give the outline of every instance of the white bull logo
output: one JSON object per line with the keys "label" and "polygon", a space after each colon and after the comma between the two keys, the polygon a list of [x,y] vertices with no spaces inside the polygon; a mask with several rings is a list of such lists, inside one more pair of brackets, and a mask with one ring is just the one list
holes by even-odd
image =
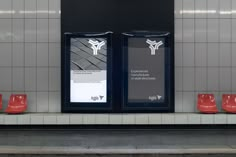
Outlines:
{"label": "white bull logo", "polygon": [[162,44],[163,46],[163,42],[161,41],[158,42],[154,41],[156,40],[152,41],[148,39],[147,38],[146,43],[150,44],[149,45],[149,47],[151,51],[151,55],[155,55],[156,49],[157,51]]}
{"label": "white bull logo", "polygon": [[92,44],[91,45],[92,50],[93,48],[93,55],[97,55],[98,54],[98,50],[100,50],[102,46],[106,45],[105,44],[105,41],[100,42],[98,41],[94,41],[90,39],[88,43]]}

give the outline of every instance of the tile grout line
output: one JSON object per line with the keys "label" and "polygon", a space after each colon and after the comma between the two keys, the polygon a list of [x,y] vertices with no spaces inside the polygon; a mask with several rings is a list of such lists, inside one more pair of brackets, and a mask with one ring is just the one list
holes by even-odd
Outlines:
{"label": "tile grout line", "polygon": [[[23,70],[24,72],[24,77],[23,75],[24,79],[24,92],[26,95],[26,76],[25,78],[26,71],[25,67],[22,69],[25,69]],[[23,15],[24,19],[23,20],[23,26],[24,30],[23,35],[23,41],[25,41],[25,13]],[[23,55],[24,57],[23,58],[24,66],[25,66],[25,57],[26,57],[25,52],[25,43],[23,43],[23,48],[24,54]],[[23,0],[23,7],[24,13],[25,11],[25,0]],[[27,110],[28,112],[28,109]]]}
{"label": "tile grout line", "polygon": [[[232,48],[232,44],[230,46],[230,51],[231,51],[230,55],[231,59],[231,69],[230,73],[231,71],[230,76],[231,81],[230,84],[230,91],[232,95],[233,91],[232,86],[233,84],[233,77],[232,79],[233,75],[232,72],[233,74],[233,70],[232,65],[233,65],[232,58],[233,54],[232,50],[233,52]],[[233,31],[233,27],[232,29],[233,21],[233,15],[231,14],[230,26],[231,32],[231,36],[229,37],[231,37],[230,41],[232,42],[233,40],[232,41],[233,37],[233,33],[232,35]],[[231,0],[231,10],[233,10],[233,0]]]}
{"label": "tile grout line", "polygon": [[[12,20],[13,15],[11,12],[11,18],[10,16],[11,20],[11,91],[13,91],[13,18]],[[13,0],[10,0],[11,5],[11,9],[9,10],[13,10]]]}
{"label": "tile grout line", "polygon": [[[195,45],[196,37],[196,16],[194,13],[194,33],[193,31],[194,37],[194,46],[193,44],[194,48],[194,70],[193,68],[194,72],[194,86],[193,84],[195,90],[196,88],[196,69],[195,64],[196,66],[196,59],[195,61],[196,57],[196,43]],[[196,99],[196,92],[192,93],[194,94],[194,100],[193,98],[194,102],[193,105],[194,103],[195,105]],[[194,0],[194,10],[196,10],[196,0]],[[195,106],[194,104],[193,110],[195,113],[196,111],[196,107]]]}
{"label": "tile grout line", "polygon": [[47,42],[48,50],[48,112],[50,112],[50,106],[49,108],[50,104],[49,105],[50,101],[50,68],[49,64],[50,66],[49,55],[49,44],[50,34],[49,30],[50,32],[49,18],[49,6],[50,8],[49,4],[49,0],[47,0],[48,4],[46,5],[48,5],[47,9],[48,9],[47,15],[48,19],[47,18],[48,22],[48,33],[47,31],[48,35],[48,44]]}
{"label": "tile grout line", "polygon": [[[183,24],[184,26],[183,14],[181,14],[182,22],[182,50],[181,54],[182,60],[181,58],[182,62],[181,65],[182,65],[181,69],[182,69],[181,73],[182,77],[181,76],[182,80],[181,79],[182,83],[182,88],[181,86],[182,91],[181,94],[182,92],[181,96],[182,102],[181,100],[182,106],[181,104],[182,108],[182,112],[184,112],[184,102],[183,97],[184,99],[183,85],[184,84],[183,77],[184,77],[183,74],[183,69],[184,71],[183,66],[183,55],[184,41],[183,43],[184,39],[184,31]],[[181,0],[182,4],[182,9],[181,7],[182,11],[184,7],[184,2],[185,1]]]}
{"label": "tile grout line", "polygon": [[[36,31],[36,38],[35,36],[36,42],[35,40],[36,52],[35,58],[36,60],[35,66],[36,74],[36,78],[35,82],[36,86],[35,85],[36,89],[35,97],[36,103],[36,112],[38,112],[38,88],[37,84],[38,78],[37,80],[38,74],[37,59],[37,49],[38,45],[37,38],[37,22],[38,24],[37,17],[37,0],[35,0],[36,6],[35,5],[36,11],[35,18],[34,18],[36,21],[36,29],[35,27]],[[32,119],[31,120],[32,122]]]}

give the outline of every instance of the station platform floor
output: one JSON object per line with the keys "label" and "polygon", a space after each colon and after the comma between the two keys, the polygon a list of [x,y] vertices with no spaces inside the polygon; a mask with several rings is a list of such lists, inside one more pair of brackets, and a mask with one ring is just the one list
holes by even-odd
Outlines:
{"label": "station platform floor", "polygon": [[87,129],[57,128],[58,129],[46,128],[29,128],[25,129],[13,128],[0,128],[0,157],[8,157],[12,155],[28,155],[51,156],[56,155],[64,157],[73,156],[90,156],[92,157],[97,156],[101,157],[126,156],[124,157],[143,156],[151,157],[172,156],[185,157],[190,156],[192,157],[209,155],[213,157],[216,156],[228,156],[236,157],[236,129],[190,129],[192,128],[184,129],[152,129],[148,128],[142,129],[143,128],[133,129],[117,129],[105,128],[95,129],[91,128]]}

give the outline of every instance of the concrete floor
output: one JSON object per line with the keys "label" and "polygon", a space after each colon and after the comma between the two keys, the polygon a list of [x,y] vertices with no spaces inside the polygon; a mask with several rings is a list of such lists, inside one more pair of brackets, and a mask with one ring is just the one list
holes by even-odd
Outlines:
{"label": "concrete floor", "polygon": [[236,156],[236,130],[233,129],[229,130],[220,129],[214,130],[210,129],[200,130],[192,130],[154,129],[133,129],[119,130],[115,129],[85,130],[52,130],[54,129],[46,130],[38,129],[40,130],[17,130],[13,129],[9,130],[0,130],[0,157],[12,154],[18,155],[21,154],[45,154],[41,156],[48,154],[52,155],[54,154],[71,156],[75,155],[79,156],[83,156],[83,154],[90,154],[91,157],[96,154],[101,154],[98,156],[110,157],[120,154],[120,156],[140,156],[146,154],[146,156],[153,156],[158,157],[162,155],[164,157],[168,155],[171,156],[177,155],[178,156],[187,156],[196,157],[193,155],[198,155],[202,156],[207,154],[213,156],[219,155],[230,156]]}

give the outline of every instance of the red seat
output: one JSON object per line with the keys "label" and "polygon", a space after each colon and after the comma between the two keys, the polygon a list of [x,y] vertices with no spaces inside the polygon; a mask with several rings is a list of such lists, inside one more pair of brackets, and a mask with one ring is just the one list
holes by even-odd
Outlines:
{"label": "red seat", "polygon": [[222,97],[222,109],[227,112],[232,113],[236,113],[236,94],[223,94]]}
{"label": "red seat", "polygon": [[205,113],[217,113],[218,111],[216,104],[215,98],[213,94],[198,94],[198,97],[197,108],[200,112]]}
{"label": "red seat", "polygon": [[2,108],[2,95],[0,93],[0,111]]}
{"label": "red seat", "polygon": [[7,109],[6,108],[5,112],[11,114],[15,114],[24,113],[22,112],[26,111],[27,107],[27,98],[26,94],[12,94],[10,97],[10,98]]}

